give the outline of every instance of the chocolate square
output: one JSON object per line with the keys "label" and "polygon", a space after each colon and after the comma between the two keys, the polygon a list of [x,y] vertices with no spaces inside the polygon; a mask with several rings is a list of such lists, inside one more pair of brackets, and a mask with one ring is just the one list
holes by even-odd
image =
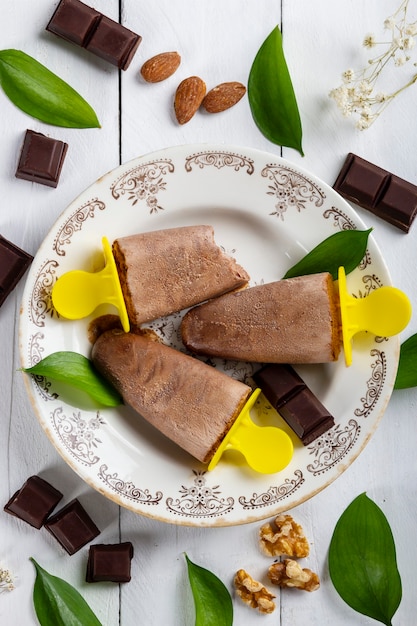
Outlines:
{"label": "chocolate square", "polygon": [[95,524],[81,504],[78,499],[74,499],[55,514],[49,518],[45,524],[45,528],[52,534],[67,552],[71,555],[75,553],[85,545],[91,541],[101,533]]}
{"label": "chocolate square", "polygon": [[273,407],[277,410],[283,405],[288,398],[302,390],[305,386],[304,382],[291,366],[284,364],[269,364],[253,375],[255,382],[261,387],[262,391]]}
{"label": "chocolate square", "polygon": [[392,175],[384,193],[378,204],[378,213],[380,217],[403,230],[408,232],[417,213],[417,187],[409,182]]}
{"label": "chocolate square", "polygon": [[332,427],[334,426],[334,419],[331,415],[309,388],[305,387],[304,389],[290,398],[277,410],[282,417],[302,441],[304,445],[308,445]]}
{"label": "chocolate square", "polygon": [[388,182],[388,173],[384,170],[360,158],[356,157],[350,154],[345,165],[344,174],[339,182],[339,186],[343,190],[343,194],[361,206],[373,206],[384,187]]}
{"label": "chocolate square", "polygon": [[58,184],[63,164],[68,147],[68,144],[27,129],[25,136],[16,172],[17,178],[46,185],[52,187],[56,188]]}
{"label": "chocolate square", "polygon": [[127,69],[142,38],[120,24],[103,15],[99,23],[86,45],[86,49],[103,59],[123,70]]}
{"label": "chocolate square", "polygon": [[85,46],[101,17],[101,13],[77,0],[62,0],[59,4],[46,27],[46,30],[55,34],[68,41],[80,46]]}
{"label": "chocolate square", "polygon": [[33,261],[33,257],[0,235],[0,307],[13,290],[23,276],[27,269]]}
{"label": "chocolate square", "polygon": [[133,557],[133,546],[130,541],[118,544],[98,544],[90,546],[87,565],[86,582],[92,583],[95,582],[114,582],[118,583],[129,582],[131,579],[131,560]]}
{"label": "chocolate square", "polygon": [[52,511],[64,495],[56,489],[50,483],[35,475],[28,478],[21,488],[15,493],[4,507],[4,511],[21,519],[37,529],[41,528]]}

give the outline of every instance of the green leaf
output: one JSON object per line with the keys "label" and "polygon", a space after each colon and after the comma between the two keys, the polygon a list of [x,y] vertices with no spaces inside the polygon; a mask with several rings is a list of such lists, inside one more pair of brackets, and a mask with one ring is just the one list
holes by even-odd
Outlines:
{"label": "green leaf", "polygon": [[196,615],[195,626],[232,626],[233,620],[233,608],[231,596],[222,581],[207,569],[195,564],[185,555],[188,570],[188,574],[195,605]]}
{"label": "green leaf", "polygon": [[299,111],[292,83],[283,50],[281,30],[276,26],[264,42],[258,52],[251,67],[248,82],[248,98],[253,119],[263,135],[272,142],[279,145],[294,148],[303,156],[302,145],[302,129]]}
{"label": "green leaf", "polygon": [[117,406],[123,403],[120,394],[98,373],[89,359],[79,353],[67,351],[59,351],[51,354],[32,367],[28,368],[22,368],[24,372],[38,376],[44,376],[48,378],[66,383],[71,386],[88,393],[95,400],[105,406]]}
{"label": "green leaf", "polygon": [[38,564],[33,557],[29,557],[36,569],[36,578],[33,593],[33,601],[37,617],[41,626],[102,626],[100,622],[80,593],[72,586],[61,578],[54,576],[49,573]]}
{"label": "green leaf", "polygon": [[40,63],[22,51],[12,49],[0,50],[0,84],[6,94],[15,105],[29,115],[42,121],[53,125],[72,128],[84,128],[101,127],[94,111],[88,103],[70,86]]}
{"label": "green leaf", "polygon": [[402,595],[401,579],[397,567],[394,539],[388,521],[379,507],[363,493],[350,504],[337,522],[331,541],[328,559],[330,576],[336,590],[345,602],[357,612],[375,619],[387,626],[391,626],[391,620],[400,603]]}
{"label": "green leaf", "polygon": [[347,275],[359,265],[365,254],[369,235],[372,229],[363,231],[357,230],[347,230],[338,232],[332,235],[319,244],[291,268],[287,272],[283,278],[290,278],[298,276],[323,272],[329,272],[332,276],[334,280],[337,280],[339,267],[343,266]]}
{"label": "green leaf", "polygon": [[399,363],[395,382],[394,389],[403,389],[417,386],[417,333],[407,339],[401,346],[400,351]]}

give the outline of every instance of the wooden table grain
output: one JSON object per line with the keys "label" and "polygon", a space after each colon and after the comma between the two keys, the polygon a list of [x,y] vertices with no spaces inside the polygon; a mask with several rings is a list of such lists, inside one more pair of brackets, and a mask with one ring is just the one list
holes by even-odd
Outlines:
{"label": "wooden table grain", "polygon": [[[417,94],[415,86],[397,98],[369,130],[361,131],[340,115],[327,93],[339,83],[342,70],[359,66],[368,58],[361,44],[366,32],[383,33],[383,20],[394,12],[400,0],[318,0],[309,3],[304,0],[159,0],[153,3],[136,0],[91,0],[91,5],[144,37],[129,69],[123,73],[90,54],[45,32],[45,27],[56,5],[56,0],[18,0],[2,4],[1,48],[18,48],[37,58],[79,91],[94,106],[102,125],[101,129],[76,130],[51,127],[21,113],[0,91],[0,233],[33,255],[58,216],[76,196],[106,172],[134,157],[168,146],[206,142],[224,142],[261,149],[280,155],[332,185],[348,151],[355,153],[417,184],[417,159],[415,155]],[[192,626],[194,613],[183,554],[216,573],[232,592],[233,573],[241,566],[266,583],[265,560],[257,546],[258,522],[235,527],[203,529],[166,524],[124,510],[86,485],[61,458],[41,429],[26,393],[19,365],[19,314],[24,278],[0,309],[0,500],[2,507],[30,475],[39,474],[63,491],[66,501],[78,496],[93,512],[103,543],[131,540],[135,550],[130,584],[85,584],[86,548],[69,558],[45,530],[38,531],[5,513],[0,513],[0,567],[11,569],[16,578],[14,591],[0,593],[0,624],[30,626],[38,624],[31,600],[35,574],[30,555],[49,571],[66,579],[82,593],[104,625]],[[394,392],[379,427],[361,454],[331,486],[291,512],[304,527],[312,546],[307,565],[321,576],[321,589],[311,594],[288,590],[277,591],[277,611],[263,617],[234,598],[234,625],[326,626],[367,625],[375,622],[352,611],[338,596],[329,579],[327,556],[332,532],[339,516],[355,497],[365,491],[383,510],[393,529],[404,594],[393,625],[410,626],[415,623],[415,596],[417,463],[416,448],[417,389]],[[213,116],[201,114],[180,127],[173,116],[172,97],[180,78],[199,74],[210,87],[227,80],[246,83],[250,66],[260,45],[276,24],[282,27],[285,53],[298,100],[303,127],[304,158],[294,150],[271,144],[255,127],[246,97],[229,112]],[[57,190],[15,179],[14,173],[25,129],[29,128],[68,142],[69,150]],[[407,235],[359,208],[382,250],[394,284],[407,293],[416,307],[417,225]],[[158,85],[145,84],[138,74],[142,63],[156,53],[177,49],[183,60],[177,75]],[[404,339],[417,331],[415,314],[404,334]]]}

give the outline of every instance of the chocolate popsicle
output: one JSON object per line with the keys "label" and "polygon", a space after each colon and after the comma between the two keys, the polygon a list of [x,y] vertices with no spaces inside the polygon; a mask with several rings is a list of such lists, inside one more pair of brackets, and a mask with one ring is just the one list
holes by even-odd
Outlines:
{"label": "chocolate popsicle", "polygon": [[103,333],[93,346],[92,359],[96,368],[121,394],[125,403],[131,407],[166,436],[203,463],[209,463],[226,434],[234,423],[252,392],[251,388],[204,363],[145,336],[114,330]]}
{"label": "chocolate popsicle", "polygon": [[322,273],[268,283],[225,295],[191,309],[183,318],[181,328],[183,343],[193,353],[246,361],[269,363],[321,363],[336,361],[341,349],[341,325],[337,294],[330,274]]}
{"label": "chocolate popsicle", "polygon": [[129,318],[132,324],[138,325],[189,307],[247,284],[249,277],[245,270],[221,250],[214,240],[214,229],[209,225],[196,225],[148,232],[120,238],[114,241],[112,249]]}

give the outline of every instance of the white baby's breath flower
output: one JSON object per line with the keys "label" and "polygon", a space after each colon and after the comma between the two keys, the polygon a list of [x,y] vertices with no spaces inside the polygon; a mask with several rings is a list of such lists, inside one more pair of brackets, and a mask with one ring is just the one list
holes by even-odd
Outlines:
{"label": "white baby's breath flower", "polygon": [[417,22],[413,23],[411,23],[406,26],[405,31],[404,31],[406,35],[408,35],[412,37],[416,35],[417,35]]}
{"label": "white baby's breath flower", "polygon": [[372,48],[376,46],[376,40],[373,34],[369,34],[367,35],[366,35],[363,41],[363,46],[366,48]]}
{"label": "white baby's breath flower", "polygon": [[406,63],[407,59],[408,58],[403,55],[399,56],[396,56],[394,61],[395,65],[395,66],[400,67],[404,65]]}
{"label": "white baby's breath flower", "polygon": [[375,94],[375,101],[378,103],[382,103],[388,100],[388,97],[386,93],[382,92],[379,92]]}
{"label": "white baby's breath flower", "polygon": [[10,570],[2,569],[0,566],[0,593],[7,590],[11,592],[14,588],[13,575],[8,571]]}
{"label": "white baby's breath flower", "polygon": [[353,69],[347,69],[344,73],[343,71],[342,77],[344,82],[347,83],[351,82],[354,79],[355,75]]}
{"label": "white baby's breath flower", "polygon": [[413,37],[409,36],[408,36],[404,38],[404,49],[409,50],[413,49],[415,45],[415,40]]}
{"label": "white baby's breath flower", "polygon": [[395,19],[392,15],[391,17],[388,17],[384,22],[384,28],[387,30],[392,30],[392,32],[395,28],[396,22],[395,23]]}

